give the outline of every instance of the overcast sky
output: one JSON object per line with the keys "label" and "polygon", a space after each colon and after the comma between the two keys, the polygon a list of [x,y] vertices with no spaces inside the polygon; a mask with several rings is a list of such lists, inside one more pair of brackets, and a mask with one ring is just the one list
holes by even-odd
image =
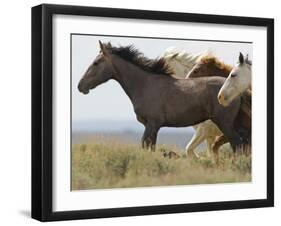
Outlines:
{"label": "overcast sky", "polygon": [[135,119],[135,115],[133,111],[132,105],[129,99],[118,83],[112,80],[105,83],[90,91],[89,95],[84,95],[78,91],[77,86],[85,71],[95,58],[99,52],[99,47],[98,40],[105,42],[109,41],[114,45],[126,45],[133,44],[146,56],[150,58],[154,58],[160,55],[169,47],[173,46],[191,53],[196,54],[209,50],[226,63],[232,65],[236,63],[240,51],[245,54],[249,54],[250,59],[252,59],[252,44],[242,43],[217,42],[203,41],[175,40],[152,39],[140,38],[109,37],[98,36],[72,35],[72,118],[75,123],[82,121],[111,120],[127,120],[134,121],[138,123]]}

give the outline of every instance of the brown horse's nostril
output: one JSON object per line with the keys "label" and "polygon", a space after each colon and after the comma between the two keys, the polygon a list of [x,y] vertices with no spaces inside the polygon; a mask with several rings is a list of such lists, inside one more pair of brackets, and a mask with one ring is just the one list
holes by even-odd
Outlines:
{"label": "brown horse's nostril", "polygon": [[88,94],[89,92],[89,91],[87,88],[86,90],[84,86],[83,88],[83,84],[82,86],[81,82],[79,82],[78,87],[79,92],[80,92],[84,94]]}
{"label": "brown horse's nostril", "polygon": [[82,91],[82,86],[80,81],[78,85],[78,89],[81,93]]}

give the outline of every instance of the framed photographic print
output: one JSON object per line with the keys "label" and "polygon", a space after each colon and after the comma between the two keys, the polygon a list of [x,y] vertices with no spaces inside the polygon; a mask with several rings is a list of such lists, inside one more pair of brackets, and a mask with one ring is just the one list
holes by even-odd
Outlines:
{"label": "framed photographic print", "polygon": [[274,19],[194,14],[183,13],[43,4],[32,8],[32,217],[41,221],[46,221],[127,216],[246,208],[269,207],[274,205],[274,89]]}

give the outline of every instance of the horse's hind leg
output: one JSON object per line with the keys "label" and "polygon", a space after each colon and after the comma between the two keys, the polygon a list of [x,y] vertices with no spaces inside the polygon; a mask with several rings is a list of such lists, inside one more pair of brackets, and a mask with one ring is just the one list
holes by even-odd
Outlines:
{"label": "horse's hind leg", "polygon": [[217,137],[212,145],[212,150],[215,155],[219,154],[218,153],[219,148],[224,144],[228,142],[228,141],[224,135],[219,136]]}

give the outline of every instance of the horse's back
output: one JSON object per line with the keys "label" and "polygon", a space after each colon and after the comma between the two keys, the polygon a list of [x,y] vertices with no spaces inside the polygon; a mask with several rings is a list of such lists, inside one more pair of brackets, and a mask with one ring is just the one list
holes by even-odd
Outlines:
{"label": "horse's back", "polygon": [[163,102],[163,108],[162,112],[164,112],[166,121],[171,122],[169,121],[178,122],[175,124],[184,124],[193,125],[197,123],[201,122],[210,118],[210,115],[214,112],[213,108],[220,108],[217,98],[217,94],[225,79],[220,77],[206,77],[204,78],[195,78],[174,80],[172,84],[168,84],[165,88],[163,94],[160,98],[164,100]]}
{"label": "horse's back", "polygon": [[213,98],[217,98],[217,95],[220,89],[224,83],[226,78],[213,76],[214,77],[205,77],[193,78],[181,79],[177,82],[180,89],[184,90],[188,93],[191,93],[197,96],[197,98],[203,97],[204,98],[210,98],[210,94]]}

